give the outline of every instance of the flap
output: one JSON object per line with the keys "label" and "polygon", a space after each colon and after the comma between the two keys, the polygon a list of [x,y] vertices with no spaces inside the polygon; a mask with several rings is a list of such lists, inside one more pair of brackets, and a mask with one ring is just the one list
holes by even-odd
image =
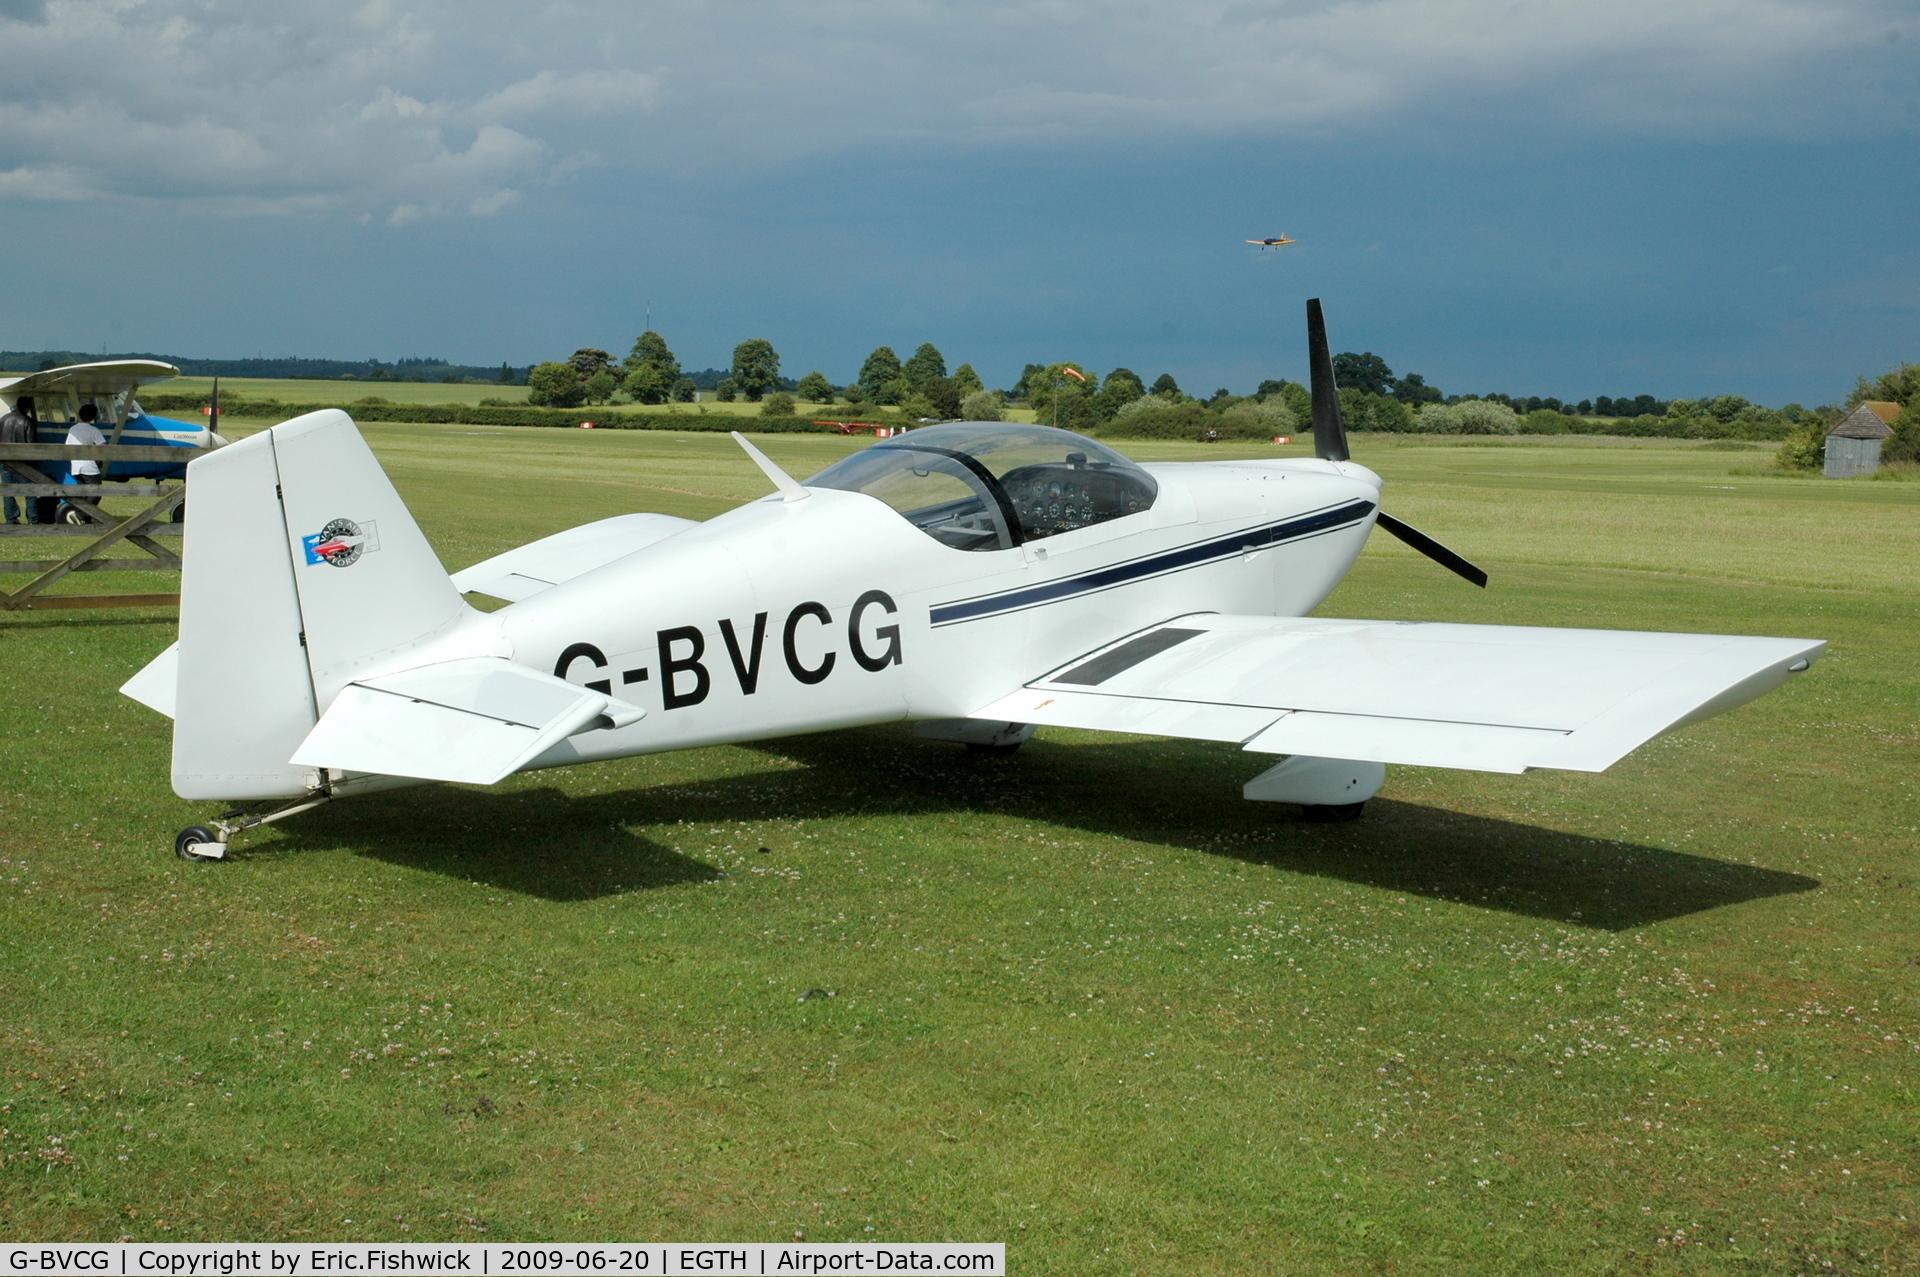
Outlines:
{"label": "flap", "polygon": [[1245,744],[1281,716],[1272,709],[1089,694],[1049,687],[1023,689],[969,716],[974,719],[1136,733]]}
{"label": "flap", "polygon": [[511,550],[452,574],[451,580],[462,593],[479,592],[516,603],[696,525],[693,521],[660,514],[639,513],[619,516],[575,527]]}
{"label": "flap", "polygon": [[563,738],[594,726],[624,726],[642,718],[644,710],[498,657],[474,657],[429,665],[350,684],[339,694],[291,759],[301,765],[432,780],[491,784],[515,772]]}
{"label": "flap", "polygon": [[1724,711],[1773,688],[1824,651],[1823,641],[1712,635],[1196,614],[1174,620],[1093,650],[971,716],[1242,742],[1254,751],[1511,772],[1544,766],[1598,772],[1662,731]]}

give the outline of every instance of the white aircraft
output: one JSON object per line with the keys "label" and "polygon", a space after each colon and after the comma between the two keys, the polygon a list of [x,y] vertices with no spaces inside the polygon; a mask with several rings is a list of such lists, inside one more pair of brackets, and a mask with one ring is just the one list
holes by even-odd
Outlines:
{"label": "white aircraft", "polygon": [[[736,434],[777,491],[703,523],[641,512],[552,535],[448,576],[346,414],[332,409],[298,418],[192,461],[179,639],[122,690],[175,719],[171,783],[180,797],[251,805],[180,833],[175,850],[189,858],[220,858],[232,834],[346,796],[430,780],[492,784],[518,771],[907,719],[919,736],[1010,752],[1042,724],[1213,740],[1286,759],[1245,784],[1247,798],[1298,804],[1320,819],[1356,816],[1392,763],[1517,773],[1538,767],[1600,771],[1654,735],[1737,706],[1804,670],[1826,645],[1815,640],[1307,618],[1348,571],[1376,523],[1479,584],[1484,573],[1380,510],[1381,478],[1349,460],[1318,302],[1308,305],[1317,458],[1138,465],[1099,443],[1055,428],[995,423],[937,425],[879,442],[798,483]],[[491,614],[468,606],[463,590],[512,601]]]}

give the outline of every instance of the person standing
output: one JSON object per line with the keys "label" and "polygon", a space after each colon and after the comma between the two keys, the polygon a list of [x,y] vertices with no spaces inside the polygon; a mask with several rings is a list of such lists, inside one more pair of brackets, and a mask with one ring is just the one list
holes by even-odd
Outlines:
{"label": "person standing", "polygon": [[[67,446],[104,446],[107,440],[96,424],[97,410],[92,402],[80,405],[77,422],[69,429],[65,442]],[[74,459],[68,463],[73,483],[99,485],[102,480],[102,468],[99,462],[89,459]]]}
{"label": "person standing", "polygon": [[[37,424],[34,418],[35,406],[31,396],[21,396],[13,409],[0,418],[0,444],[18,444],[37,443]],[[10,495],[4,498],[4,522],[10,525],[23,521],[27,523],[36,522],[33,499],[24,497],[17,499]],[[0,461],[0,484],[22,484],[30,481],[18,475],[8,466]]]}

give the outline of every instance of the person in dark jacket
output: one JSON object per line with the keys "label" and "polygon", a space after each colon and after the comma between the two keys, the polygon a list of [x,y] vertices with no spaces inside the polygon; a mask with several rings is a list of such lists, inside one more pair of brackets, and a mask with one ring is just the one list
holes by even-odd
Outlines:
{"label": "person in dark jacket", "polygon": [[[17,402],[14,409],[0,418],[0,444],[23,444],[38,442],[34,400],[29,396],[22,396]],[[25,522],[34,522],[35,503],[29,498],[16,499],[9,495],[4,498],[4,521],[10,525],[21,522],[21,507],[25,507]],[[0,461],[0,484],[22,483],[29,482]]]}

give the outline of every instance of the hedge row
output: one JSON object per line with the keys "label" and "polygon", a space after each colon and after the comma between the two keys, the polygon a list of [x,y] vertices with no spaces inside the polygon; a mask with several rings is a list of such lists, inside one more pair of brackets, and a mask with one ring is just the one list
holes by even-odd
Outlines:
{"label": "hedge row", "polygon": [[1571,434],[1622,437],[1723,440],[1774,441],[1786,439],[1794,429],[1794,423],[1783,420],[1743,420],[1721,421],[1712,417],[1672,417],[1645,415],[1632,418],[1592,419],[1559,417],[1565,426],[1556,430],[1553,423],[1538,420],[1547,414],[1534,413],[1520,419],[1520,434]]}
{"label": "hedge row", "polygon": [[1101,439],[1151,439],[1196,441],[1200,442],[1265,440],[1280,432],[1247,418],[1214,412],[1200,403],[1190,401],[1182,404],[1149,408],[1121,415],[1097,427],[1094,433]]}
{"label": "hedge row", "polygon": [[[779,433],[832,433],[835,427],[795,416],[771,417],[718,414],[625,412],[617,409],[556,409],[525,407],[393,404],[289,404],[271,400],[248,400],[223,395],[221,409],[224,416],[285,419],[328,408],[339,408],[360,422],[375,422],[575,428],[587,420],[604,429]],[[190,411],[196,415],[209,404],[206,396],[156,395],[142,399],[143,406],[154,413]]]}

